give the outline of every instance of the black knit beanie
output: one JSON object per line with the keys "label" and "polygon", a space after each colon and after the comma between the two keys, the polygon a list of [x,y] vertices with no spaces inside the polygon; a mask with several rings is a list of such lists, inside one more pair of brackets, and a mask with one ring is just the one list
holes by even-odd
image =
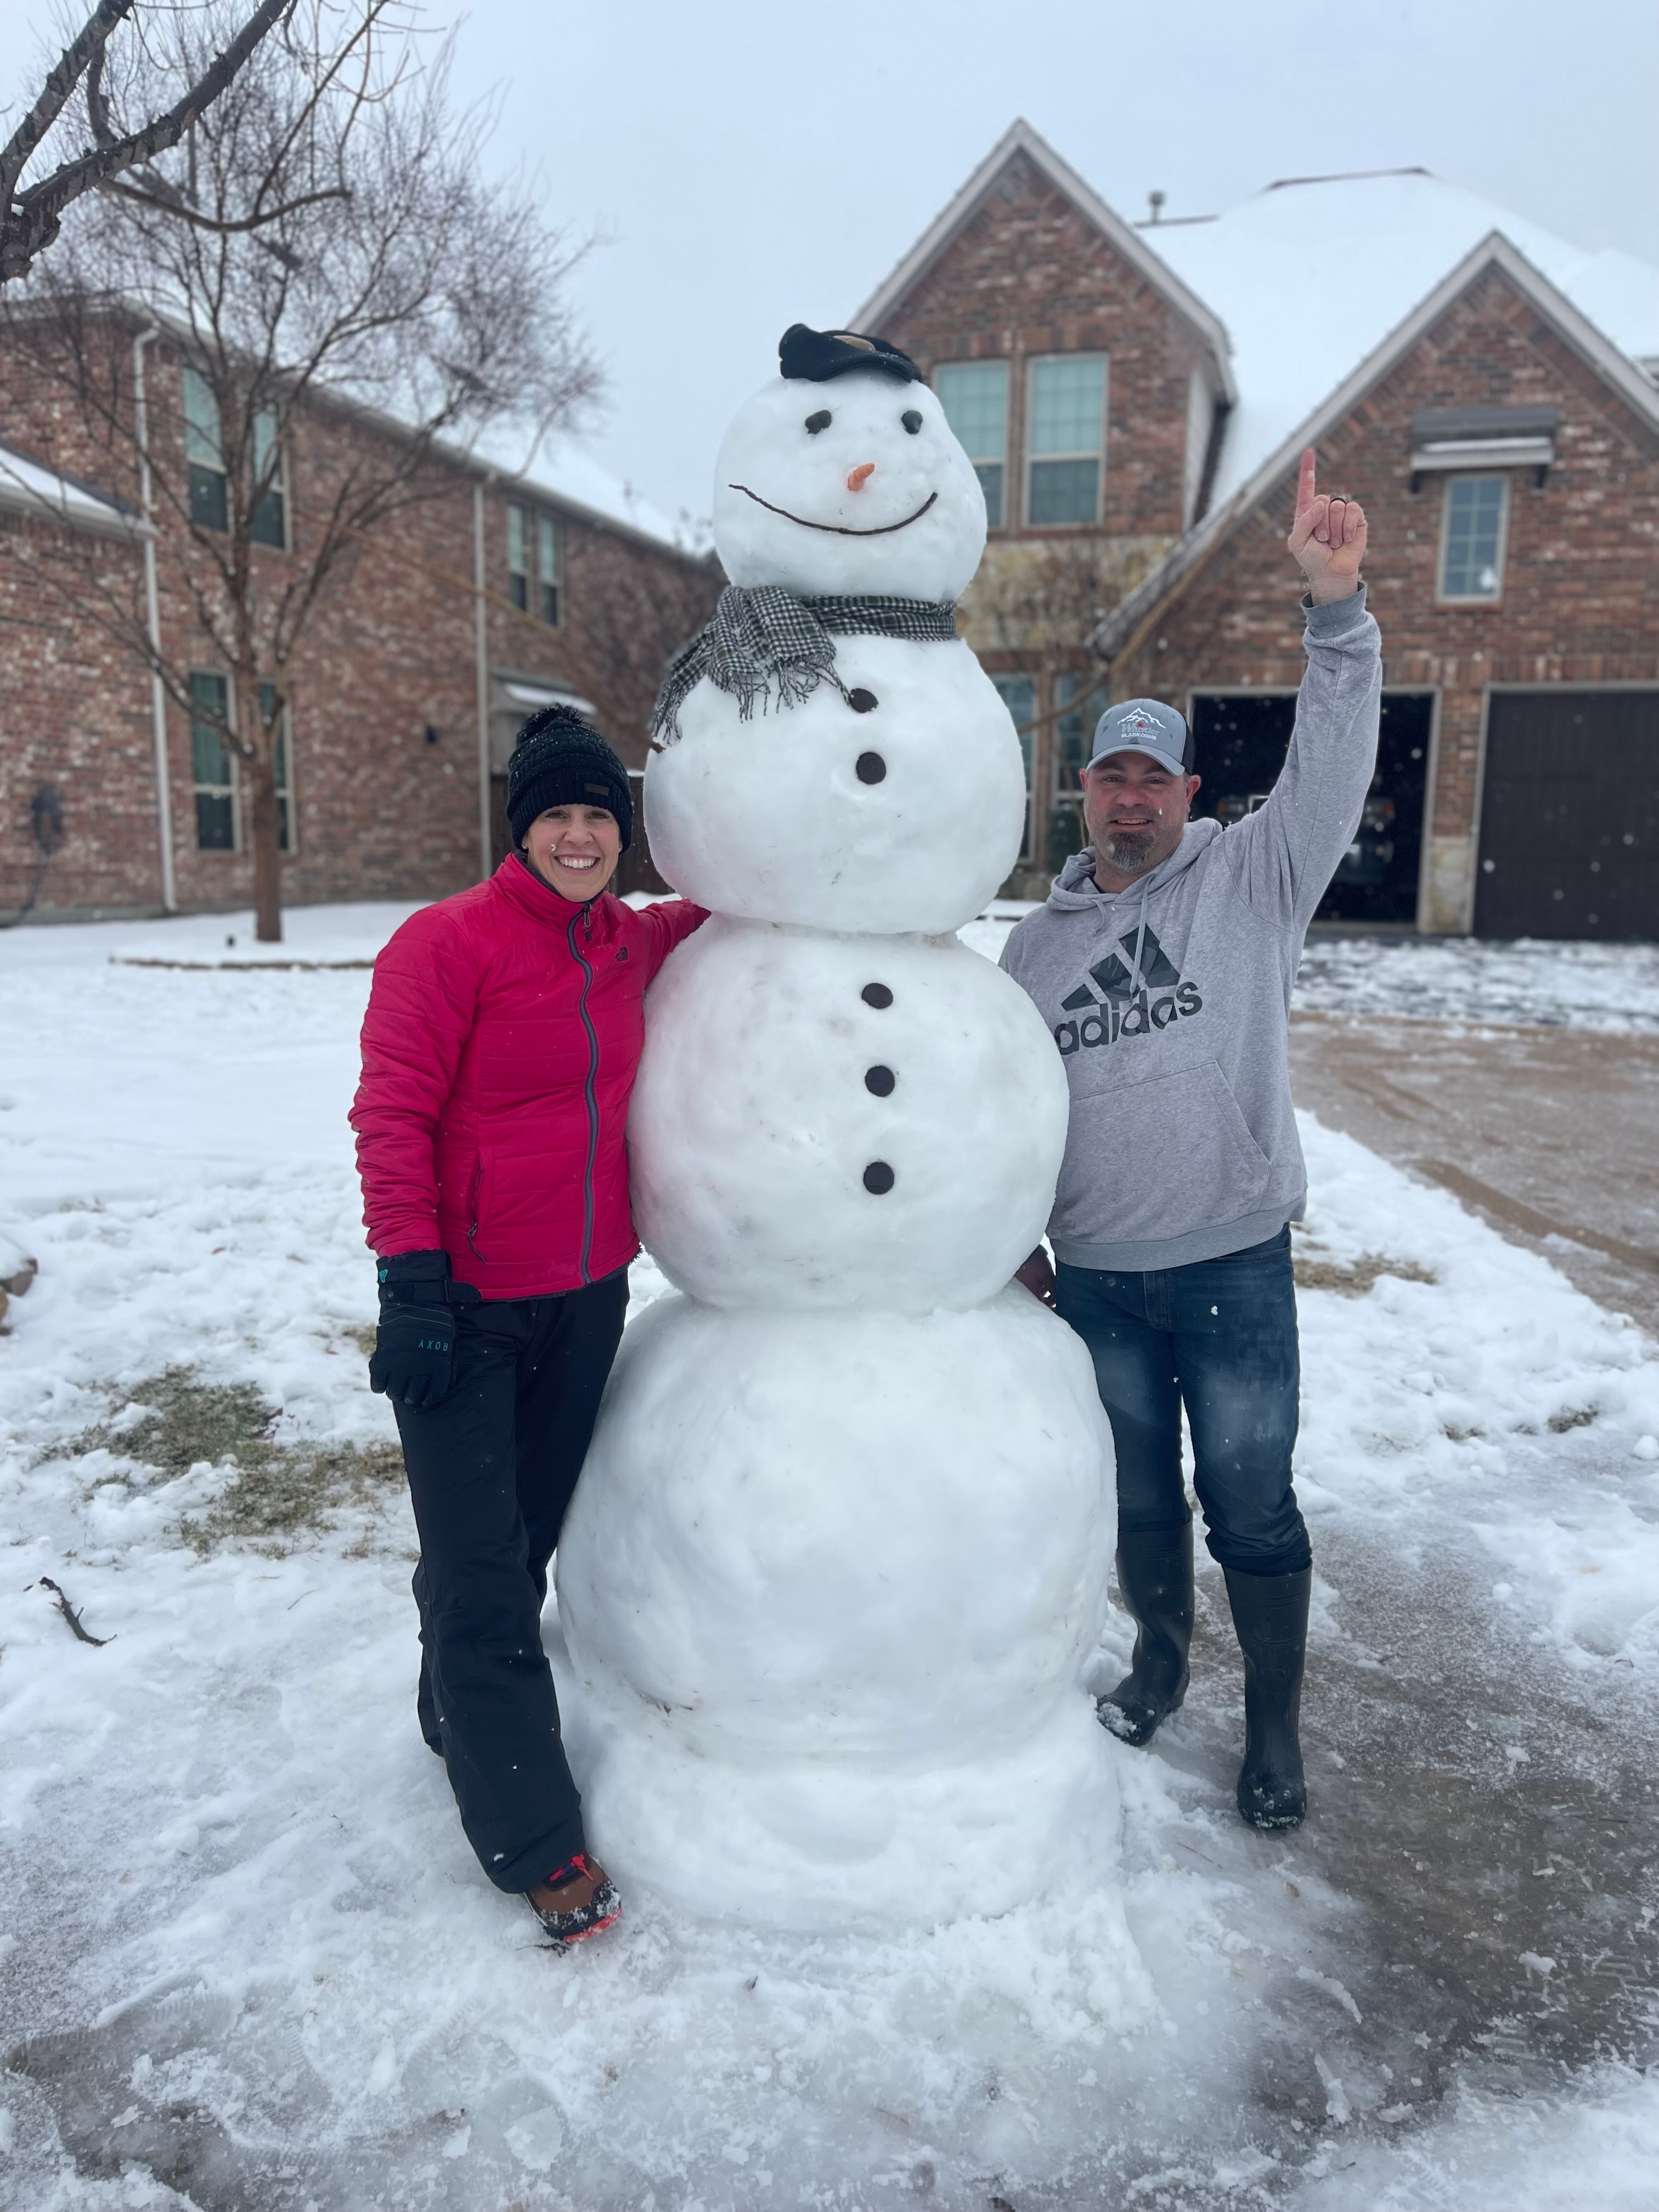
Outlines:
{"label": "black knit beanie", "polygon": [[556,704],[539,710],[523,724],[508,764],[507,814],[514,844],[521,846],[530,826],[544,810],[562,805],[603,805],[619,823],[621,849],[626,853],[631,843],[633,812],[629,778],[624,765],[603,736],[568,706]]}

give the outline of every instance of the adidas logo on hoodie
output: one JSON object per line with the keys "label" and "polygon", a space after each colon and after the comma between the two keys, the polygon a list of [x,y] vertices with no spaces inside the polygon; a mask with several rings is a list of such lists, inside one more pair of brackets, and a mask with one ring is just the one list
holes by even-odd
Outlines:
{"label": "adidas logo on hoodie", "polygon": [[[1128,931],[1118,941],[1130,964],[1113,953],[1091,965],[1085,979],[1061,1001],[1062,1011],[1073,1017],[1054,1025],[1054,1034],[1062,1057],[1167,1028],[1176,1020],[1200,1013],[1204,1004],[1194,984],[1183,981],[1151,929]],[[1139,944],[1139,977],[1133,965]]]}

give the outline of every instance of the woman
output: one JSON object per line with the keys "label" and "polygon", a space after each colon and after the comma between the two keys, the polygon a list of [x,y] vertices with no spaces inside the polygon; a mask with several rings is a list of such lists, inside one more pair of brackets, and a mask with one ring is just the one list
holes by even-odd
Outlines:
{"label": "woman", "polygon": [[624,1320],[628,1265],[638,1249],[628,1205],[625,1117],[643,1041],[642,995],[669,951],[705,919],[705,910],[680,901],[633,911],[607,890],[632,832],[628,774],[603,737],[568,708],[555,706],[526,722],[508,767],[507,817],[514,848],[489,881],[420,911],[393,936],[377,960],[362,1035],[362,1076],[352,1112],[370,1243],[378,1255],[381,1322],[369,1370],[371,1388],[393,1400],[421,1544],[414,1584],[423,1646],[417,1708],[424,1739],[445,1759],[466,1834],[492,1882],[525,1896],[556,1944],[569,1944],[611,1923],[620,1907],[615,1889],[585,1850],[580,1800],[561,1744],[555,1690],[538,1632],[549,1564],[579,1474]]}

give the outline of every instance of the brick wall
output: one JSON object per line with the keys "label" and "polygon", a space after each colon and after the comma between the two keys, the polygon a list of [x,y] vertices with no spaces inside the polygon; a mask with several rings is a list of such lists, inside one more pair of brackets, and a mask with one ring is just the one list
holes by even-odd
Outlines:
{"label": "brick wall", "polygon": [[[1659,439],[1498,270],[1486,270],[1320,447],[1321,485],[1362,499],[1371,528],[1366,568],[1371,606],[1383,630],[1386,684],[1439,693],[1437,769],[1429,805],[1425,927],[1468,928],[1486,698],[1489,686],[1521,683],[1588,684],[1659,679]],[[1296,685],[1303,671],[1296,571],[1282,544],[1293,509],[1293,472],[1226,536],[1133,653],[1112,668],[1114,696],[1158,695],[1186,706],[1194,690]],[[1411,490],[1410,419],[1420,409],[1541,403],[1559,408],[1555,464],[1540,489],[1528,470],[1513,471],[1501,600],[1476,606],[1437,603],[1443,479],[1428,474]]]}
{"label": "brick wall", "polygon": [[[291,669],[290,744],[297,839],[283,866],[285,901],[440,897],[476,879],[481,869],[473,475],[435,459],[421,478],[421,498],[354,544],[320,594]],[[95,579],[137,608],[143,569],[137,548],[32,522],[0,529],[0,909],[16,905],[33,876],[30,795],[45,781],[65,790],[66,844],[49,867],[40,902],[42,915],[155,909],[161,897],[149,682],[143,663],[87,613],[87,588]],[[495,483],[483,494],[488,665],[586,696],[626,760],[643,763],[646,720],[661,663],[710,608],[720,582],[711,569],[544,501],[561,527],[560,622],[555,628],[511,604],[506,506],[531,494]],[[50,465],[136,503],[129,448],[100,435],[54,384],[14,353],[0,357],[0,400],[9,442]],[[365,422],[314,410],[295,425],[286,444],[289,549],[253,549],[262,588],[277,592],[300,571],[343,471],[386,434]],[[244,904],[252,895],[248,854],[198,850],[188,711],[169,702],[167,736],[178,901],[185,908]],[[218,665],[191,599],[210,563],[164,506],[159,510],[158,578],[163,652],[182,669]],[[178,355],[156,343],[147,363],[158,473],[181,473]],[[31,574],[30,555],[59,575],[72,555],[78,608]]]}

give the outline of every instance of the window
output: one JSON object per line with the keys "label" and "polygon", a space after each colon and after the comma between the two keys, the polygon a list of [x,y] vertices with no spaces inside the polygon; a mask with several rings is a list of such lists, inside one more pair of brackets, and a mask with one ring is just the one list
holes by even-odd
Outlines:
{"label": "window", "polygon": [[1496,474],[1451,477],[1447,482],[1444,503],[1439,597],[1443,600],[1492,601],[1500,596],[1508,488],[1508,477]]}
{"label": "window", "polygon": [[223,467],[218,410],[207,380],[188,364],[183,370],[189,504],[191,521],[208,528],[224,532],[228,526],[227,483]]}
{"label": "window", "polygon": [[[228,493],[219,411],[210,384],[200,372],[186,363],[183,371],[189,508],[191,520],[202,527],[223,532],[229,525]],[[253,541],[282,550],[286,547],[286,492],[277,418],[273,410],[262,409],[254,419],[254,468],[259,479],[274,463],[273,481],[255,507],[250,533]]]}
{"label": "window", "polygon": [[[292,802],[291,750],[288,710],[284,708],[273,738],[273,772],[279,815],[279,849],[286,854],[295,850],[295,817]],[[274,687],[267,682],[259,685],[260,711],[267,726],[271,722],[275,698]]]}
{"label": "window", "polygon": [[947,364],[936,370],[936,390],[949,425],[973,463],[984,495],[989,526],[999,529],[1003,524],[1008,397],[1008,364],[1002,361]]}
{"label": "window", "polygon": [[219,726],[228,718],[228,684],[224,675],[193,671],[189,680],[191,696],[214,720],[192,715],[190,724],[198,848],[203,851],[235,851],[237,844],[236,797],[233,758]]}
{"label": "window", "polygon": [[[219,726],[230,719],[228,678],[220,673],[198,671],[191,672],[190,691],[204,712],[191,718],[191,735],[198,850],[234,852],[240,848],[239,793],[234,757]],[[279,848],[286,854],[294,851],[295,823],[291,775],[292,750],[288,714],[284,708],[273,744],[273,770],[279,814]],[[259,688],[261,713],[269,723],[274,702],[274,686],[263,682]]]}
{"label": "window", "polygon": [[1054,757],[1054,797],[1081,804],[1079,773],[1086,763],[1096,724],[1108,704],[1104,692],[1094,686],[1094,679],[1087,673],[1063,671],[1054,678],[1054,704],[1057,710]]}
{"label": "window", "polygon": [[1033,358],[1029,366],[1028,403],[1027,520],[1030,526],[1092,524],[1098,520],[1105,413],[1106,358],[1103,355],[1073,355]]}
{"label": "window", "polygon": [[540,592],[539,612],[544,623],[556,626],[559,620],[559,534],[556,518],[544,511],[537,516],[538,555]]}
{"label": "window", "polygon": [[[510,599],[514,606],[526,612],[534,611],[541,621],[553,627],[559,623],[560,535],[556,516],[510,501],[507,507],[507,560]],[[532,600],[532,551],[534,555],[536,592]]]}
{"label": "window", "polygon": [[509,502],[507,508],[507,562],[510,597],[513,605],[522,611],[528,610],[528,582],[527,515],[524,507]]}
{"label": "window", "polygon": [[1033,752],[1036,732],[1033,727],[1036,714],[1036,690],[1035,679],[1024,674],[996,675],[992,679],[1012,717],[1018,736],[1024,765],[1027,799],[1024,830],[1020,858],[1029,858],[1031,848],[1031,814],[1030,803]]}

